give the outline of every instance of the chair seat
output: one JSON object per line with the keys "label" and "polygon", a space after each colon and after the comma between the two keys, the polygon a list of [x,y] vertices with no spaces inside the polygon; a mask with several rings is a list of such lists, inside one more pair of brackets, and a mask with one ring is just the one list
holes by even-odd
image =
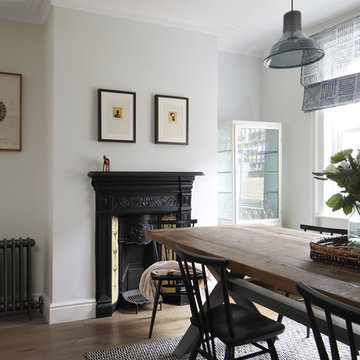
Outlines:
{"label": "chair seat", "polygon": [[[160,280],[165,281],[163,280],[174,281],[181,281],[181,283],[183,279],[181,274],[174,273],[162,274],[158,274],[154,272],[153,271],[150,275],[153,281],[154,280]],[[203,278],[203,274],[200,272],[196,272],[197,278],[198,280],[202,280]],[[194,277],[194,275],[191,276]]]}
{"label": "chair seat", "polygon": [[[266,338],[273,338],[283,332],[285,328],[282,324],[272,320],[258,313],[249,310],[237,304],[230,304],[234,326],[234,338],[229,333],[228,324],[226,318],[224,305],[218,306],[212,309],[211,313],[212,325],[212,334],[226,344],[230,344],[235,346],[254,342]],[[198,327],[195,320],[192,316],[191,320],[192,324]],[[206,313],[205,318],[208,319],[210,318]]]}
{"label": "chair seat", "polygon": [[151,273],[151,276],[152,280],[156,280],[156,281],[160,280],[162,281],[166,280],[173,281],[182,281],[182,277],[181,274],[161,274]]}

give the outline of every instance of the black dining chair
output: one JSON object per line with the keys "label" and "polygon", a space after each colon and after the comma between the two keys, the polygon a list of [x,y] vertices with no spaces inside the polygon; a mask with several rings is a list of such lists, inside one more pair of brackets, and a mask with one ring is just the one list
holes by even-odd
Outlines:
{"label": "black dining chair", "polygon": [[326,233],[332,235],[336,234],[345,235],[347,234],[347,230],[345,229],[334,228],[318,226],[304,224],[300,224],[300,229],[302,229],[305,231],[310,231],[317,232],[321,234]]}
{"label": "black dining chair", "polygon": [[324,310],[328,329],[332,360],[340,360],[339,352],[336,341],[336,334],[334,330],[332,314],[345,320],[349,343],[351,358],[352,360],[356,360],[358,352],[355,343],[353,328],[353,324],[360,324],[360,310],[356,308],[335,300],[316,291],[310,287],[303,283],[300,282],[296,284],[298,292],[303,296],[312,330],[314,335],[320,358],[320,360],[329,360],[329,357],[319,330],[319,327],[313,312],[312,305],[314,305]]}
{"label": "black dining chair", "polygon": [[[269,352],[272,360],[278,359],[277,353],[274,344],[274,338],[279,334],[283,332],[285,328],[282,324],[272,320],[256,312],[236,304],[230,303],[228,290],[227,279],[228,273],[227,268],[229,261],[225,259],[198,255],[185,250],[176,244],[173,247],[178,257],[179,266],[183,277],[189,300],[192,315],[190,320],[193,325],[199,329],[199,337],[195,347],[193,348],[190,356],[190,360],[194,360],[199,353],[207,359],[217,359],[216,354],[215,337],[224,343],[226,347],[225,354],[225,359],[230,360],[235,359],[235,347],[240,345],[251,344],[258,348],[256,352],[239,357],[236,359],[245,359]],[[205,267],[209,267],[215,270],[219,275],[222,288],[222,301],[221,305],[216,305],[211,301],[210,297],[208,284],[205,272]],[[202,287],[197,278],[197,271],[194,274],[195,264],[200,264],[202,275],[203,273]],[[257,343],[259,341],[267,341],[268,348]]]}
{"label": "black dining chair", "polygon": [[[336,234],[345,235],[347,234],[347,230],[345,229],[334,228],[318,226],[305,224],[300,224],[300,229],[304,230],[305,232],[308,231],[316,232],[322,234],[324,234],[323,233],[332,235]],[[308,326],[307,329],[306,337],[309,338],[310,334],[310,329]],[[280,315],[279,314],[280,320],[281,321],[282,320],[282,316]],[[298,301],[303,301],[303,299],[298,299]],[[285,296],[289,296],[288,292]]]}
{"label": "black dining chair", "polygon": [[[157,283],[153,306],[152,315],[150,325],[149,333],[148,337],[151,338],[158,306],[159,304],[162,311],[162,297],[160,300],[160,296],[170,298],[172,297],[178,299],[187,298],[186,293],[181,274],[170,274],[160,275],[153,271],[150,275],[152,280],[156,281]],[[158,219],[152,219],[148,221],[150,229],[182,228],[193,227],[197,223],[197,219],[179,220],[163,220],[159,217]],[[172,249],[164,245],[154,242],[153,242],[155,261],[176,261],[176,255]]]}

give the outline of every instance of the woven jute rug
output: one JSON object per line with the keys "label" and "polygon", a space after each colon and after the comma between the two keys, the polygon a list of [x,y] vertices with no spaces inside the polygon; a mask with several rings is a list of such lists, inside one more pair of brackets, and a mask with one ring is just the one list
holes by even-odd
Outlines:
{"label": "woven jute rug", "polygon": [[[168,338],[160,340],[151,340],[136,344],[98,351],[85,353],[84,355],[85,359],[90,360],[175,360],[178,358],[171,354],[179,342],[181,338]],[[280,360],[317,360],[319,357],[313,336],[306,338],[306,328],[302,325],[285,318],[283,322],[286,328],[284,333],[280,335],[278,340],[275,344],[278,354]],[[350,360],[350,354],[347,346],[340,343],[338,344],[341,360]],[[237,347],[236,356],[244,355],[257,350],[251,345]],[[224,348],[219,341],[216,346],[219,360],[224,358]],[[269,360],[271,355],[265,354],[253,359]],[[198,355],[197,360],[203,360],[202,356]],[[324,336],[326,346],[328,342]]]}

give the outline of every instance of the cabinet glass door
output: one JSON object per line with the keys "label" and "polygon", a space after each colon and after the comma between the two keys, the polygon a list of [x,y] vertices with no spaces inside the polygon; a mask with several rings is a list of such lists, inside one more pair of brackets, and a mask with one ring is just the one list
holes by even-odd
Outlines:
{"label": "cabinet glass door", "polygon": [[279,219],[279,146],[280,136],[278,128],[250,127],[252,126],[235,125],[235,135],[234,133],[235,151],[235,213],[236,223],[246,221],[266,219]]}

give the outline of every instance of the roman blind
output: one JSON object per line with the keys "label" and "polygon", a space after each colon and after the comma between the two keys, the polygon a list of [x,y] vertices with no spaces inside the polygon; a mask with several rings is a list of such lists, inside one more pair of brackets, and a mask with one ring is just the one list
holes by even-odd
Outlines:
{"label": "roman blind", "polygon": [[360,15],[311,36],[315,41],[325,52],[325,57],[316,63],[302,67],[300,83],[304,86],[303,106],[302,110],[306,112],[328,108],[358,102],[360,101]]}

